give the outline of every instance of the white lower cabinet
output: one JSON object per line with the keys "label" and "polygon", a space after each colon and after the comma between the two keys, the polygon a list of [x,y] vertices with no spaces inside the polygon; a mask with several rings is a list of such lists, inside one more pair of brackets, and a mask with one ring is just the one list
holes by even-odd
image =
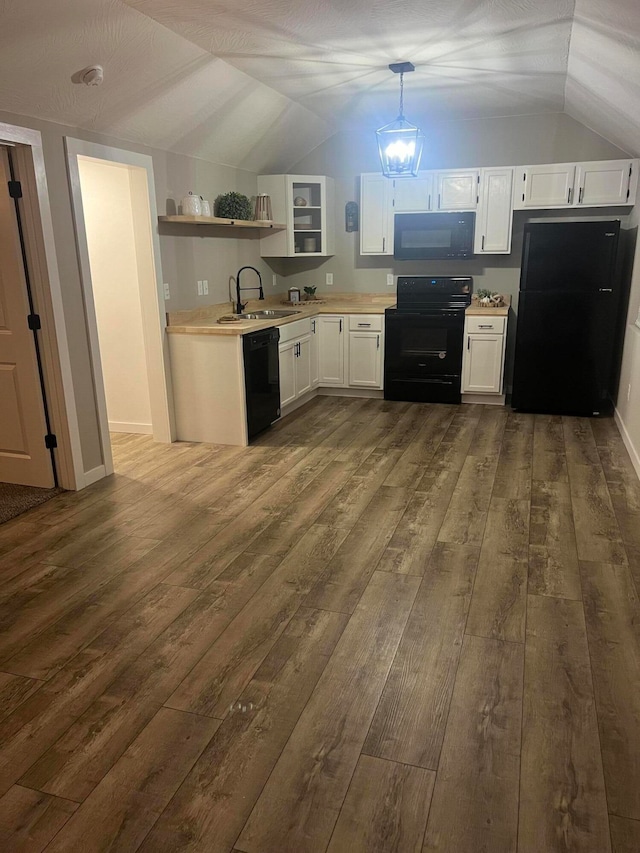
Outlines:
{"label": "white lower cabinet", "polygon": [[280,394],[281,408],[284,408],[310,391],[312,386],[313,338],[311,322],[308,318],[284,325],[280,329],[279,358],[280,386]]}
{"label": "white lower cabinet", "polygon": [[297,354],[294,354],[294,368],[296,392],[296,397],[299,397],[311,390],[312,386],[311,375],[311,335],[307,335],[297,341]]}
{"label": "white lower cabinet", "polygon": [[319,386],[381,390],[383,386],[384,320],[383,315],[321,315],[318,319]]}
{"label": "white lower cabinet", "polygon": [[314,389],[318,387],[320,383],[319,362],[319,329],[318,318],[311,318],[311,325],[310,359],[311,367],[311,388]]}
{"label": "white lower cabinet", "polygon": [[344,316],[334,315],[322,315],[318,317],[319,341],[318,346],[319,368],[319,386],[325,386],[344,387],[346,383],[345,358],[345,336],[346,322]]}
{"label": "white lower cabinet", "polygon": [[284,344],[279,344],[279,362],[280,384],[280,400],[281,408],[285,407],[296,399],[295,356],[297,344],[298,343],[291,341]]}
{"label": "white lower cabinet", "polygon": [[467,317],[465,324],[462,385],[462,393],[477,395],[503,395],[503,378],[506,342],[506,317]]}

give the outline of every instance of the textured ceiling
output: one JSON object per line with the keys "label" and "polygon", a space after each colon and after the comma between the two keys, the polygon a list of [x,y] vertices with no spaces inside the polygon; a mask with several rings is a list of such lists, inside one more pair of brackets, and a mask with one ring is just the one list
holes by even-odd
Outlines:
{"label": "textured ceiling", "polygon": [[[256,171],[283,171],[349,121],[372,129],[396,116],[399,80],[386,69],[389,62],[410,58],[418,69],[406,78],[406,115],[421,125],[442,119],[563,111],[566,102],[568,112],[622,147],[638,153],[640,0],[357,0],[83,0],[0,0],[0,110],[33,116]],[[71,75],[93,62],[105,65],[105,83],[97,89],[71,84]]]}

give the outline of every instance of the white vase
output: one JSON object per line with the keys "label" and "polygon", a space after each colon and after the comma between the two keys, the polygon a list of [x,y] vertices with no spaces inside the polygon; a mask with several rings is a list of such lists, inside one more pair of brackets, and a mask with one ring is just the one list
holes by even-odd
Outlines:
{"label": "white vase", "polygon": [[201,200],[201,216],[211,217],[211,208],[209,200]]}
{"label": "white vase", "polygon": [[197,216],[202,215],[202,206],[200,197],[191,192],[181,200],[182,214],[186,216]]}

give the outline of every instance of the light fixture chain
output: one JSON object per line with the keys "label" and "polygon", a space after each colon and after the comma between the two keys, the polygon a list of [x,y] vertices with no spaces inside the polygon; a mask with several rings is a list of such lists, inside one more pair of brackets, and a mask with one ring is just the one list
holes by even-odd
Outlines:
{"label": "light fixture chain", "polygon": [[403,81],[404,75],[403,71],[400,74],[400,101],[399,116],[401,119],[404,118],[403,108],[404,102],[403,95],[404,79]]}

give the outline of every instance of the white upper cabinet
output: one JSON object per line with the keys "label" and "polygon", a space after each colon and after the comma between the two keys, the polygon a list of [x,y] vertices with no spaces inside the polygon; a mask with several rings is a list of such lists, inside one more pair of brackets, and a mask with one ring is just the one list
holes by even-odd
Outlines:
{"label": "white upper cabinet", "polygon": [[417,178],[402,178],[393,180],[393,198],[392,205],[394,213],[418,213],[428,211],[432,208],[432,199],[434,192],[433,173],[421,172]]}
{"label": "white upper cabinet", "polygon": [[482,169],[480,175],[479,205],[476,220],[474,254],[509,254],[511,250],[513,177],[514,169],[511,167]]}
{"label": "white upper cabinet", "polygon": [[392,200],[393,182],[380,173],[361,174],[360,254],[393,255],[393,225]]}
{"label": "white upper cabinet", "polygon": [[551,164],[520,167],[516,170],[516,186],[514,208],[533,208],[542,209],[552,207],[567,207],[573,203],[574,185],[576,169],[576,164]]}
{"label": "white upper cabinet", "polygon": [[306,254],[317,256],[331,256],[334,252],[334,183],[332,179],[324,176],[292,175],[269,175],[258,177],[258,192],[270,195],[274,221],[286,223],[287,229],[263,234],[260,243],[262,257],[290,257]]}
{"label": "white upper cabinet", "polygon": [[576,204],[583,206],[618,205],[624,205],[634,203],[630,199],[632,188],[635,201],[637,178],[633,173],[633,164],[628,159],[620,161],[597,161],[578,164],[576,175]]}
{"label": "white upper cabinet", "polygon": [[638,179],[637,161],[626,160],[526,166],[517,167],[515,179],[514,208],[519,209],[528,208],[537,209],[631,205],[635,204]]}
{"label": "white upper cabinet", "polygon": [[436,172],[437,196],[436,202],[431,208],[439,210],[476,210],[477,202],[479,170],[456,170],[451,171]]}

